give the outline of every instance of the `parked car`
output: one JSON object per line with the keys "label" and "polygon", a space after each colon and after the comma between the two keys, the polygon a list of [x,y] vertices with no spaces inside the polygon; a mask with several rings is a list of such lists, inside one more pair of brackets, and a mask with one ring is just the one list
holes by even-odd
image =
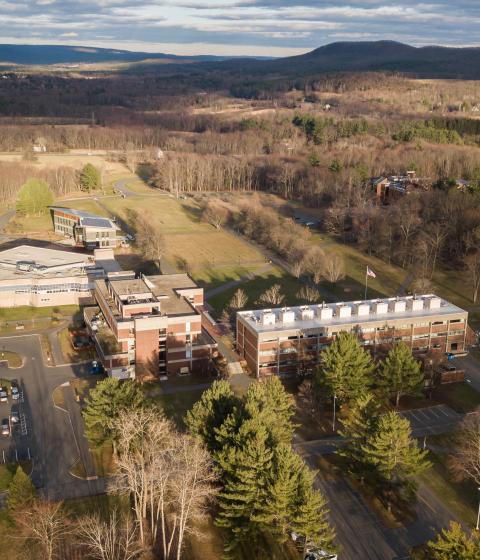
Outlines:
{"label": "parked car", "polygon": [[2,420],[1,425],[1,432],[2,436],[10,436],[10,425],[9,420],[10,419],[6,418]]}
{"label": "parked car", "polygon": [[0,388],[0,402],[8,402],[8,396],[6,391],[4,388]]}
{"label": "parked car", "polygon": [[18,400],[20,396],[20,393],[18,385],[16,381],[14,379],[11,383],[11,396],[13,400]]}
{"label": "parked car", "polygon": [[91,375],[99,375],[103,373],[104,373],[104,369],[103,365],[99,362],[95,360],[93,361],[92,362],[90,372]]}
{"label": "parked car", "polygon": [[12,424],[16,424],[20,422],[20,415],[19,410],[17,406],[12,406],[10,414],[10,421]]}

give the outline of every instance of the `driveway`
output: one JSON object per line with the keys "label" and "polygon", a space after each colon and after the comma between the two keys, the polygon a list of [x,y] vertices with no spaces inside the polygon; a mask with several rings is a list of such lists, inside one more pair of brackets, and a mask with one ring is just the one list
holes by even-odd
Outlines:
{"label": "driveway", "polygon": [[30,449],[33,460],[32,480],[43,495],[52,499],[65,499],[98,494],[105,491],[105,481],[101,479],[90,481],[76,479],[69,474],[69,469],[79,457],[79,445],[87,443],[76,437],[70,416],[64,411],[54,406],[52,393],[55,388],[71,379],[87,375],[89,370],[88,365],[48,367],[44,365],[40,343],[37,335],[24,335],[16,337],[5,337],[0,339],[0,343],[10,350],[18,353],[25,357],[24,366],[20,369],[9,369],[1,374],[10,379],[18,379],[23,388],[26,416],[31,419],[30,434]]}

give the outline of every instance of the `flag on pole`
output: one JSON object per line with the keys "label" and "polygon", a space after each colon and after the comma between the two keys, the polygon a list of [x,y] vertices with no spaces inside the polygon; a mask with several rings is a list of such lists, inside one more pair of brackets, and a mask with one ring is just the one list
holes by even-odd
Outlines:
{"label": "flag on pole", "polygon": [[368,265],[367,268],[366,275],[372,277],[372,278],[376,278],[376,274]]}

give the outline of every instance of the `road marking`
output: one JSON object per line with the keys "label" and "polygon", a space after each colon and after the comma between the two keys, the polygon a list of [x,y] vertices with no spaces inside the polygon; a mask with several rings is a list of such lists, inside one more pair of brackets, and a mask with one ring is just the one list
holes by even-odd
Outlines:
{"label": "road marking", "polygon": [[424,502],[427,507],[434,513],[438,513],[437,512],[426,500],[426,499],[421,496],[419,496],[419,499],[423,502]]}
{"label": "road marking", "polygon": [[25,414],[21,413],[20,415],[21,429],[21,433],[24,437],[25,436],[28,434],[27,425],[26,421]]}

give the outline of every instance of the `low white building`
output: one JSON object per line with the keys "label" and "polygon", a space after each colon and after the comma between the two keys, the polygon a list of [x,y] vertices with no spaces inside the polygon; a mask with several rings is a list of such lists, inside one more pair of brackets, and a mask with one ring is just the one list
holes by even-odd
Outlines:
{"label": "low white building", "polygon": [[33,306],[38,307],[45,306],[68,305],[90,303],[92,299],[92,290],[96,279],[103,278],[106,273],[106,269],[120,269],[114,258],[112,250],[106,249],[95,251],[93,255],[26,245],[16,247],[0,251],[0,308],[23,306]]}

